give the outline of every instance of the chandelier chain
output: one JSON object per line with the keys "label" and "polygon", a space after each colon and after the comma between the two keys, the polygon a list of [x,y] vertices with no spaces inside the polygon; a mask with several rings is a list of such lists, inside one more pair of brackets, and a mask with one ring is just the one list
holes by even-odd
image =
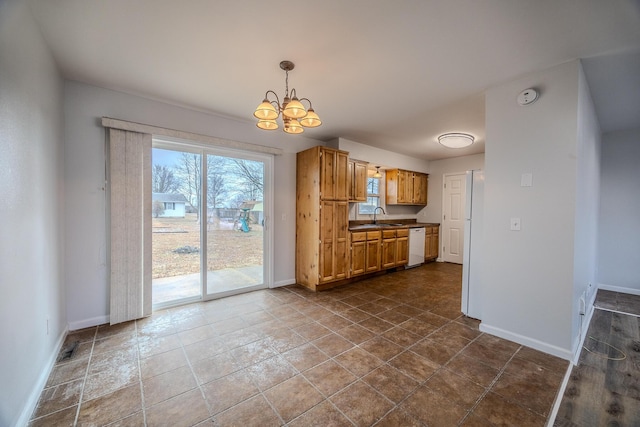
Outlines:
{"label": "chandelier chain", "polygon": [[288,85],[288,70],[285,70],[286,75],[285,82],[286,84],[285,97],[287,97],[289,96]]}

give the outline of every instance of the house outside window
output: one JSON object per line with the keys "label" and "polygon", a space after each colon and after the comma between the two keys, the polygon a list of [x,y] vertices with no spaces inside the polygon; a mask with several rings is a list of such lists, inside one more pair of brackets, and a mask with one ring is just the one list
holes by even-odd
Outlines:
{"label": "house outside window", "polygon": [[164,209],[167,210],[175,210],[175,202],[165,202],[164,205]]}
{"label": "house outside window", "polygon": [[358,214],[373,214],[375,209],[381,205],[380,198],[380,178],[376,178],[369,176],[367,180],[367,201],[358,204]]}

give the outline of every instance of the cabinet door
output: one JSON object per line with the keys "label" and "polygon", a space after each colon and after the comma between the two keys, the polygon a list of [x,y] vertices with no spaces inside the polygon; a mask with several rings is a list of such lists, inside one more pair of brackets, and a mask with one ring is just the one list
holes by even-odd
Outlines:
{"label": "cabinet door", "polygon": [[407,182],[409,178],[407,171],[399,170],[398,169],[397,203],[410,203],[412,194],[411,192],[407,192]]}
{"label": "cabinet door", "polygon": [[320,282],[325,282],[334,280],[335,276],[335,271],[334,266],[335,262],[334,249],[335,242],[334,235],[334,230],[335,202],[327,201],[321,202],[320,219],[320,261],[319,278]]}
{"label": "cabinet door", "polygon": [[425,255],[425,259],[430,259],[432,258],[431,254],[431,250],[432,232],[432,227],[426,227],[425,230],[425,251],[424,249]]}
{"label": "cabinet door", "polygon": [[431,257],[435,259],[439,256],[439,227],[435,225],[432,229],[431,249],[430,250]]}
{"label": "cabinet door", "polygon": [[396,266],[406,265],[408,262],[408,237],[398,237],[396,241]]}
{"label": "cabinet door", "polygon": [[334,225],[334,278],[338,280],[347,278],[349,268],[348,233],[348,204],[347,200],[342,202],[334,202],[335,206]]}
{"label": "cabinet door", "polygon": [[353,191],[353,200],[361,202],[365,202],[367,199],[367,163],[354,162]]}
{"label": "cabinet door", "polygon": [[355,201],[355,189],[356,185],[355,170],[355,161],[349,159],[348,164],[347,174],[348,182],[348,201]]}
{"label": "cabinet door", "polygon": [[349,161],[347,152],[341,151],[337,151],[336,154],[334,177],[335,189],[335,200],[344,201],[349,201],[348,180],[348,165]]}
{"label": "cabinet door", "polygon": [[366,272],[374,272],[380,270],[381,260],[381,255],[380,251],[381,243],[380,238],[375,239],[367,240],[366,245]]}
{"label": "cabinet door", "polygon": [[399,171],[395,169],[393,170],[387,170],[385,173],[385,192],[386,204],[394,204],[394,205],[399,203],[399,196],[400,192],[399,183]]}
{"label": "cabinet door", "polygon": [[335,170],[336,168],[336,158],[337,154],[335,150],[323,148],[320,151],[321,160],[320,158],[320,191],[322,200],[336,200]]}
{"label": "cabinet door", "polygon": [[396,238],[387,238],[382,240],[381,265],[382,269],[390,268],[394,267],[396,263]]}
{"label": "cabinet door", "polygon": [[413,203],[414,191],[414,173],[409,171],[404,171],[405,178],[404,195],[404,203],[411,204]]}
{"label": "cabinet door", "polygon": [[427,205],[428,174],[416,173],[415,172],[413,182],[413,203],[419,205]]}
{"label": "cabinet door", "polygon": [[365,241],[353,242],[351,244],[351,276],[354,276],[362,274],[365,272],[366,264],[366,239]]}

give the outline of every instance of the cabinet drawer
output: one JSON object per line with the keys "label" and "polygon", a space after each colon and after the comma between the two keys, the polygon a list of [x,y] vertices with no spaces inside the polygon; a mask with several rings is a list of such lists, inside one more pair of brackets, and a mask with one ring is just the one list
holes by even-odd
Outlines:
{"label": "cabinet drawer", "polygon": [[377,231],[372,231],[366,232],[367,236],[367,240],[376,240],[380,239],[381,233],[379,230]]}
{"label": "cabinet drawer", "polygon": [[353,242],[366,241],[367,235],[367,233],[365,232],[352,232],[351,235],[351,241]]}
{"label": "cabinet drawer", "polygon": [[394,238],[396,237],[396,230],[383,230],[382,233],[382,237],[383,239]]}
{"label": "cabinet drawer", "polygon": [[396,236],[399,237],[408,237],[409,233],[409,229],[407,228],[403,228],[405,229],[399,229],[395,230],[396,232]]}

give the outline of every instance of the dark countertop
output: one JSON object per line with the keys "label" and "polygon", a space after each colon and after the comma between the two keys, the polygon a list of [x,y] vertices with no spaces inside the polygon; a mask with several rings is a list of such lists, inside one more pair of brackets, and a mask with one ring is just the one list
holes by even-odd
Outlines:
{"label": "dark countertop", "polygon": [[376,225],[369,221],[349,221],[349,231],[365,231],[372,230],[391,229],[414,228],[433,226],[439,226],[439,223],[420,223],[413,220],[386,220],[382,221],[378,221]]}

